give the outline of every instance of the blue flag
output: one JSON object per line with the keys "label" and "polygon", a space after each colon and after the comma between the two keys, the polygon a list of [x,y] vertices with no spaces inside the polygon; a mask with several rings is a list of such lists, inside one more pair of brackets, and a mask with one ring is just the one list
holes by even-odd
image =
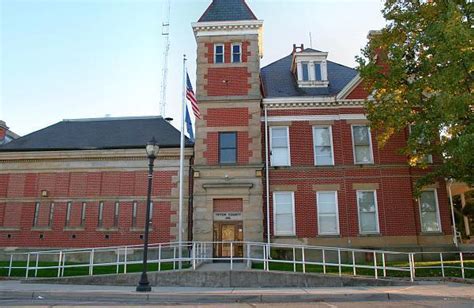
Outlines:
{"label": "blue flag", "polygon": [[185,120],[188,133],[189,134],[189,138],[193,141],[194,141],[194,137],[193,128],[190,116],[188,109],[188,105],[186,103],[186,111]]}

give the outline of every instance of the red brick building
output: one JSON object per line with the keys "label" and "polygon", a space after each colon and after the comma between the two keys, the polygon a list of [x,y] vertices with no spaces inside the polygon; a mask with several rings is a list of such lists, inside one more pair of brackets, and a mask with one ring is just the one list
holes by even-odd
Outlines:
{"label": "red brick building", "polygon": [[[191,192],[185,199],[184,226],[190,228],[190,239],[206,241],[243,240],[351,247],[397,248],[446,247],[452,245],[452,228],[445,183],[441,180],[426,188],[418,200],[413,193],[413,183],[427,171],[411,168],[398,150],[405,145],[409,129],[393,137],[383,149],[378,149],[377,132],[370,130],[363,104],[367,94],[355,69],[330,61],[328,53],[296,46],[289,48],[289,55],[261,69],[263,21],[259,20],[243,0],[214,0],[198,21],[192,24],[197,44],[196,90],[202,116],[196,123],[196,140],[187,147],[186,168],[192,167],[192,178],[186,171],[185,192]],[[143,229],[143,211],[146,189],[146,159],[143,146],[154,134],[163,149],[159,154],[153,192],[153,221],[152,242],[174,241],[177,233],[177,185],[179,133],[161,118],[141,119],[65,121],[14,141],[0,148],[0,247],[82,247],[140,243]],[[214,248],[214,256],[230,256],[230,246],[222,245]],[[242,247],[236,246],[233,256],[244,254]],[[437,158],[426,157],[434,165],[442,162]]]}
{"label": "red brick building", "polygon": [[[147,159],[144,146],[152,137],[156,137],[160,150],[156,160],[152,196],[152,228],[149,239],[154,242],[167,242],[176,238],[177,232],[179,150],[180,133],[170,124],[160,117],[135,118],[115,118],[66,120],[8,143],[0,148],[0,247],[36,249],[42,247],[96,247],[143,243],[147,186]],[[192,154],[192,144],[187,140],[185,167],[189,169],[189,161]],[[186,190],[186,202],[189,197]]]}

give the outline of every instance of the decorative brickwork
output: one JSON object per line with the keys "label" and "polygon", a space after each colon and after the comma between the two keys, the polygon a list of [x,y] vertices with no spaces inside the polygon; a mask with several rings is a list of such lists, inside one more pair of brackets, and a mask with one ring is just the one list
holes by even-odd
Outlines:
{"label": "decorative brickwork", "polygon": [[213,212],[217,213],[218,212],[242,212],[243,210],[243,200],[241,199],[214,199],[213,202]]}

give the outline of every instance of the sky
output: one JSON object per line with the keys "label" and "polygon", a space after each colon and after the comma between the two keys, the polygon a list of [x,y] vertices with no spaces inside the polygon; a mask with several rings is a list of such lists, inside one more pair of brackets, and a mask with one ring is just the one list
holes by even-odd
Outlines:
{"label": "sky", "polygon": [[[164,42],[162,27],[166,9],[165,0],[0,0],[0,116],[15,133],[25,135],[65,119],[130,116],[151,116],[160,114],[161,83]],[[329,52],[328,59],[351,67],[356,67],[355,57],[366,43],[368,31],[382,28],[385,24],[381,11],[383,0],[247,0],[248,4],[259,19],[264,21],[264,56],[260,63],[262,67],[290,54],[294,43],[311,47],[310,36],[311,32],[313,48]],[[183,53],[188,58],[187,67],[191,80],[195,85],[196,57],[196,45],[191,23],[197,21],[212,0],[171,0],[170,29],[170,47],[168,67],[167,106],[165,116],[174,118],[173,125],[179,127],[182,93],[182,69]]]}

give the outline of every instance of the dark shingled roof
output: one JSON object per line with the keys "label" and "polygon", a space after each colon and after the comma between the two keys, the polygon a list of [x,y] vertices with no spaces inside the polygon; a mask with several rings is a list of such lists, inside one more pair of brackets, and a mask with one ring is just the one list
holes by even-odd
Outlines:
{"label": "dark shingled roof", "polygon": [[[145,145],[154,137],[160,147],[167,148],[176,147],[180,147],[180,132],[169,123],[161,117],[129,117],[127,118],[108,118],[65,120],[22,137],[0,147],[0,151],[65,150],[117,149],[132,148],[145,148]],[[186,137],[186,146],[190,147],[194,144]]]}
{"label": "dark shingled roof", "polygon": [[248,6],[244,0],[213,0],[213,1],[198,21],[199,22],[229,21],[250,20],[257,20],[257,18]]}
{"label": "dark shingled roof", "polygon": [[[261,77],[263,85],[265,97],[270,98],[284,97],[313,96],[335,96],[357,75],[357,71],[355,69],[329,61],[327,61],[327,69],[329,84],[328,88],[302,88],[298,87],[296,78],[291,71],[292,59],[292,53],[290,55],[264,67],[261,70]],[[305,51],[318,51],[313,49],[305,49]]]}

